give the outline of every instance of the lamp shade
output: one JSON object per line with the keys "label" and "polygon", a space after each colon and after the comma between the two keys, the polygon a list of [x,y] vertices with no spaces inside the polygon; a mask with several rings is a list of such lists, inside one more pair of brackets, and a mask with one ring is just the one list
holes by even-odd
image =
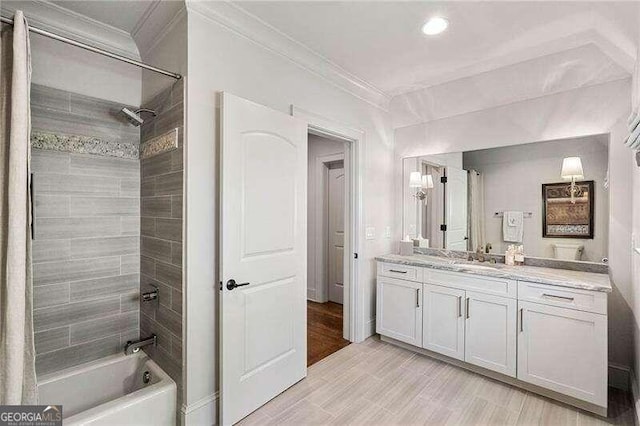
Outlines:
{"label": "lamp shade", "polygon": [[584,176],[582,164],[580,157],[568,157],[564,158],[562,166],[561,177],[568,180],[579,180],[584,179]]}
{"label": "lamp shade", "polygon": [[430,174],[426,175],[422,175],[422,187],[426,189],[430,189],[434,187],[433,178],[434,177]]}
{"label": "lamp shade", "polygon": [[414,188],[418,188],[422,187],[422,177],[420,172],[411,172],[409,182],[409,187]]}

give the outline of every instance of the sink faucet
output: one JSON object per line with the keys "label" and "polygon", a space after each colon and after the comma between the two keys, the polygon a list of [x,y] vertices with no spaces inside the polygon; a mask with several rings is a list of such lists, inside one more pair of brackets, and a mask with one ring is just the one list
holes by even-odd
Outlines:
{"label": "sink faucet", "polygon": [[145,339],[134,341],[127,341],[125,346],[124,351],[126,355],[130,355],[138,352],[142,348],[146,346],[152,345],[157,346],[157,337],[154,333],[151,336]]}
{"label": "sink faucet", "polygon": [[476,252],[476,260],[479,262],[483,262],[485,261],[485,257],[481,246],[478,246]]}
{"label": "sink faucet", "polygon": [[496,259],[490,254],[490,250],[492,250],[492,247],[491,243],[487,243],[485,246],[485,252],[487,256],[486,256],[488,260],[491,264],[495,264],[496,263]]}

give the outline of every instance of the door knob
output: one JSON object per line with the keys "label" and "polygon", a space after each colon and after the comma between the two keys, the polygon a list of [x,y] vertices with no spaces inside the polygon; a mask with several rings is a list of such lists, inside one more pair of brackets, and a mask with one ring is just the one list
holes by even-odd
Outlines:
{"label": "door knob", "polygon": [[250,284],[249,282],[243,283],[238,284],[234,279],[231,279],[227,281],[226,286],[228,290],[232,290],[238,287],[246,286]]}

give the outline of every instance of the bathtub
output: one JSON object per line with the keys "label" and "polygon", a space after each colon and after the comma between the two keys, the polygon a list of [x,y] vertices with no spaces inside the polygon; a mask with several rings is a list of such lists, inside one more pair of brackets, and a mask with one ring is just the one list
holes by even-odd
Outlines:
{"label": "bathtub", "polygon": [[[116,355],[45,376],[38,380],[39,404],[48,405],[62,404],[63,408],[63,422],[64,426],[79,425],[176,425],[176,384],[163,370],[144,353],[141,351],[132,355]],[[144,383],[145,372],[149,372],[148,383]]]}

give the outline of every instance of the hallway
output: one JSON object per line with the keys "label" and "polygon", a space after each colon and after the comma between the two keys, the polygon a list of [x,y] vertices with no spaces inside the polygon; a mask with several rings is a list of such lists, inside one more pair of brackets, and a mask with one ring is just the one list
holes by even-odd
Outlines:
{"label": "hallway", "polygon": [[343,326],[343,305],[334,302],[318,303],[307,300],[307,310],[308,314],[307,323],[307,366],[311,366],[326,357],[350,344],[350,341],[344,339],[342,330]]}

